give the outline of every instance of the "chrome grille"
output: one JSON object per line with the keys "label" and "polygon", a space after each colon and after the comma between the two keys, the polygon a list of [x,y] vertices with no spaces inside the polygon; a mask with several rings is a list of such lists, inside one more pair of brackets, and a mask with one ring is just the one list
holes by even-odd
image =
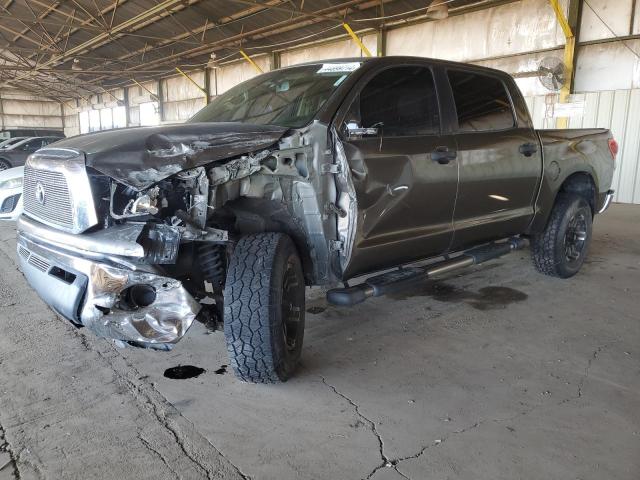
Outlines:
{"label": "chrome grille", "polygon": [[26,260],[28,260],[30,256],[30,252],[24,247],[21,245],[19,245],[18,250],[19,254]]}
{"label": "chrome grille", "polygon": [[[24,210],[32,216],[43,221],[69,229],[73,228],[74,224],[72,200],[67,181],[63,173],[38,169],[26,165],[24,173]],[[39,200],[37,191],[40,187],[44,193],[44,197]]]}
{"label": "chrome grille", "polygon": [[32,253],[29,258],[28,263],[40,270],[44,272],[46,272],[49,270],[50,266],[49,262],[42,258]]}
{"label": "chrome grille", "polygon": [[45,259],[37,255],[32,253],[26,248],[19,244],[18,249],[18,254],[22,257],[31,265],[45,273],[49,270],[51,266],[49,262]]}

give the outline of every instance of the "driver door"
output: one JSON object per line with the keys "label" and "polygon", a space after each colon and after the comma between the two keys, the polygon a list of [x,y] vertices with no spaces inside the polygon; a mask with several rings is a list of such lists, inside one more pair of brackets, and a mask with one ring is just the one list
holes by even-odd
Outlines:
{"label": "driver door", "polygon": [[350,260],[344,271],[345,278],[410,262],[444,253],[448,249],[453,237],[453,217],[458,178],[455,141],[452,135],[441,133],[441,119],[434,73],[429,65],[402,65],[378,70],[365,77],[342,120],[341,135],[356,192],[358,207],[357,230]]}

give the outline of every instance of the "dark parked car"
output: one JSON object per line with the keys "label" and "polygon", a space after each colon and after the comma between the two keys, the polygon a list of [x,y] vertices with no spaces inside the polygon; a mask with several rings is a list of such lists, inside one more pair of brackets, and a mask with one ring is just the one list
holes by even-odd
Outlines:
{"label": "dark parked car", "polygon": [[62,139],[61,137],[46,136],[48,137],[29,137],[8,145],[4,148],[0,149],[0,171],[24,165],[26,160],[29,155],[46,146]]}
{"label": "dark parked car", "polygon": [[[67,139],[31,155],[24,171],[24,214],[18,221],[18,253],[24,274],[43,299],[64,317],[118,343],[169,350],[197,319],[209,324],[223,320],[231,364],[240,379],[253,382],[279,382],[291,377],[301,354],[305,321],[305,285],[330,285],[328,300],[337,305],[353,305],[428,278],[495,258],[531,243],[533,262],[541,273],[566,278],[579,272],[591,241],[593,216],[609,206],[617,145],[608,130],[534,130],[525,102],[513,79],[502,72],[475,66],[419,58],[390,57],[317,62],[270,72],[238,85],[216,99],[185,124],[100,132]],[[354,277],[386,270],[351,286],[345,283]]]}
{"label": "dark parked car", "polygon": [[2,141],[1,143],[0,141],[0,150],[2,150],[8,148],[13,145],[24,140],[29,137],[14,137]]}

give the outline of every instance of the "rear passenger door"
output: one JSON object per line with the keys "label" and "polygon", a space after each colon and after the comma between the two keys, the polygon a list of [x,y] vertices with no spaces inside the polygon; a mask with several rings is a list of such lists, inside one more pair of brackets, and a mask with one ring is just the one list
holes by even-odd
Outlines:
{"label": "rear passenger door", "polygon": [[534,214],[534,198],[541,173],[541,154],[535,132],[522,118],[518,120],[509,89],[501,77],[472,70],[447,69],[446,73],[451,89],[456,115],[453,120],[460,172],[460,180],[454,218],[455,231],[452,246],[454,250],[482,242],[521,233],[526,229]]}

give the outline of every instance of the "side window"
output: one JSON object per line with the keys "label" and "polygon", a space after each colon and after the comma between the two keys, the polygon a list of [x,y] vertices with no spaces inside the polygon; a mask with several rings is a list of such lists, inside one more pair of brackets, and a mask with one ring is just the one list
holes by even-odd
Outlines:
{"label": "side window", "polygon": [[514,127],[515,123],[511,102],[504,85],[498,78],[462,71],[449,71],[448,75],[456,106],[460,132],[476,132],[508,129]]}
{"label": "side window", "polygon": [[354,102],[345,121],[349,127],[360,128],[370,128],[377,127],[383,136],[404,136],[438,134],[440,130],[440,119],[436,92],[432,72],[428,68],[416,66],[406,66],[387,69],[377,75],[367,83]]}
{"label": "side window", "polygon": [[26,150],[30,152],[34,152],[42,148],[43,144],[43,140],[41,139],[34,139],[26,144]]}

